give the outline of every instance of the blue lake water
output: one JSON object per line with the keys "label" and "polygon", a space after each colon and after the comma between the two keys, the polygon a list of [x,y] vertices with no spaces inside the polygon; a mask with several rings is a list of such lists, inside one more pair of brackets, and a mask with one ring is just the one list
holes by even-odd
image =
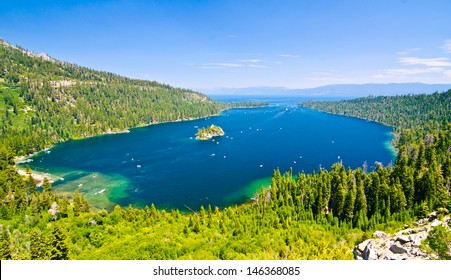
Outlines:
{"label": "blue lake water", "polygon": [[[269,184],[274,169],[278,168],[283,172],[292,167],[294,172],[302,171],[311,172],[322,167],[329,169],[333,163],[341,160],[346,167],[360,167],[366,162],[371,169],[377,160],[387,166],[396,157],[389,143],[391,139],[391,128],[382,125],[353,118],[337,116],[295,106],[288,102],[282,102],[277,105],[253,109],[236,109],[224,111],[218,116],[191,121],[168,123],[132,129],[130,133],[107,135],[63,143],[55,146],[50,151],[37,154],[28,165],[35,171],[53,173],[54,189],[62,193],[69,193],[77,190],[85,195],[89,202],[96,207],[110,210],[117,204],[126,206],[130,204],[139,207],[154,203],[157,208],[199,209],[200,205],[224,207],[245,202],[260,188]],[[218,124],[225,132],[224,136],[205,141],[199,141],[194,138],[197,128]]]}

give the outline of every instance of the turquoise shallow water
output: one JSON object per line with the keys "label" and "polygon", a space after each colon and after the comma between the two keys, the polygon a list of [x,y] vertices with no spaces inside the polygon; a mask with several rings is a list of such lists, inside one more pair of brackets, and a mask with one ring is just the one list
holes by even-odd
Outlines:
{"label": "turquoise shallow water", "polygon": [[[318,170],[320,166],[330,168],[333,163],[341,160],[345,166],[360,167],[366,161],[370,169],[377,160],[385,165],[394,160],[395,155],[389,144],[391,129],[385,126],[357,119],[332,115],[304,108],[284,105],[253,109],[236,109],[225,111],[218,116],[192,121],[169,123],[133,129],[130,133],[107,135],[63,143],[33,157],[33,161],[28,163],[34,171],[54,173],[54,189],[60,192],[72,192],[78,188],[95,207],[112,209],[116,203],[125,206],[130,204],[140,207],[153,203],[159,208],[199,209],[200,205],[224,206],[245,202],[261,187],[269,184],[274,169],[279,168],[283,172],[292,167],[294,172]],[[195,140],[194,135],[199,127],[204,127],[213,124],[220,125],[225,132],[225,136],[206,141]]]}

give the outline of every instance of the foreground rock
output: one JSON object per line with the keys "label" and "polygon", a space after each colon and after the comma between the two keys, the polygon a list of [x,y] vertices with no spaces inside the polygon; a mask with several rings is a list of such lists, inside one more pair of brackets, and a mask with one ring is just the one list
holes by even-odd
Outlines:
{"label": "foreground rock", "polygon": [[423,241],[427,239],[429,232],[436,226],[443,225],[449,228],[450,224],[450,217],[448,216],[441,221],[437,219],[438,215],[436,211],[427,216],[429,218],[422,219],[415,223],[416,228],[410,228],[397,232],[393,237],[381,231],[377,231],[373,234],[373,238],[366,240],[355,247],[353,251],[354,255],[357,260],[393,260],[434,259],[438,256],[428,254],[419,247]]}

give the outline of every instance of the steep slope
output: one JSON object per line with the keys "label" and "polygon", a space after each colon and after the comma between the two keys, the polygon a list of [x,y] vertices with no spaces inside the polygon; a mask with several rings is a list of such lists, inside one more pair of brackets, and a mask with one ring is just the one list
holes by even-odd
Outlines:
{"label": "steep slope", "polygon": [[162,122],[195,118],[214,114],[231,105],[215,102],[204,95],[190,90],[177,88],[155,82],[131,79],[119,76],[112,73],[98,71],[56,60],[44,54],[36,54],[11,45],[1,39],[0,49],[0,144],[9,147],[18,154],[30,153],[41,149],[53,143],[106,133],[122,131],[130,127]]}

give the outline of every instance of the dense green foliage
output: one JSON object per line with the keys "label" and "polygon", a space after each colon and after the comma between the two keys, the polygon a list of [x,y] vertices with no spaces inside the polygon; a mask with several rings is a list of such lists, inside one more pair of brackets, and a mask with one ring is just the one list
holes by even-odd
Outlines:
{"label": "dense green foliage", "polygon": [[[322,169],[310,174],[274,171],[271,189],[262,189],[248,204],[219,209],[208,206],[190,214],[183,214],[176,210],[158,210],[152,205],[141,209],[116,206],[112,212],[91,210],[85,199],[77,192],[68,197],[53,192],[51,184],[45,180],[39,189],[31,176],[19,176],[14,166],[14,156],[40,149],[54,142],[112,131],[119,131],[132,126],[208,115],[231,106],[244,106],[252,104],[218,104],[197,93],[173,88],[152,82],[133,80],[64,63],[41,59],[25,54],[21,50],[1,45],[0,50],[1,65],[0,110],[2,130],[0,148],[0,259],[351,259],[353,246],[365,239],[376,229],[395,231],[402,225],[439,208],[450,208],[451,154],[450,92],[431,95],[367,98],[352,101],[311,103],[305,105],[325,111],[353,116],[385,123],[395,127],[398,156],[395,165],[384,167],[378,163],[376,170],[347,169],[340,163],[334,164],[330,170]],[[444,252],[442,243],[434,242],[434,236],[429,246],[439,252]],[[450,235],[437,230],[435,240]]]}
{"label": "dense green foliage", "polygon": [[430,233],[426,242],[427,245],[426,250],[429,249],[432,253],[436,254],[439,259],[446,260],[451,260],[451,231],[446,228],[446,227],[442,225],[434,228]]}

